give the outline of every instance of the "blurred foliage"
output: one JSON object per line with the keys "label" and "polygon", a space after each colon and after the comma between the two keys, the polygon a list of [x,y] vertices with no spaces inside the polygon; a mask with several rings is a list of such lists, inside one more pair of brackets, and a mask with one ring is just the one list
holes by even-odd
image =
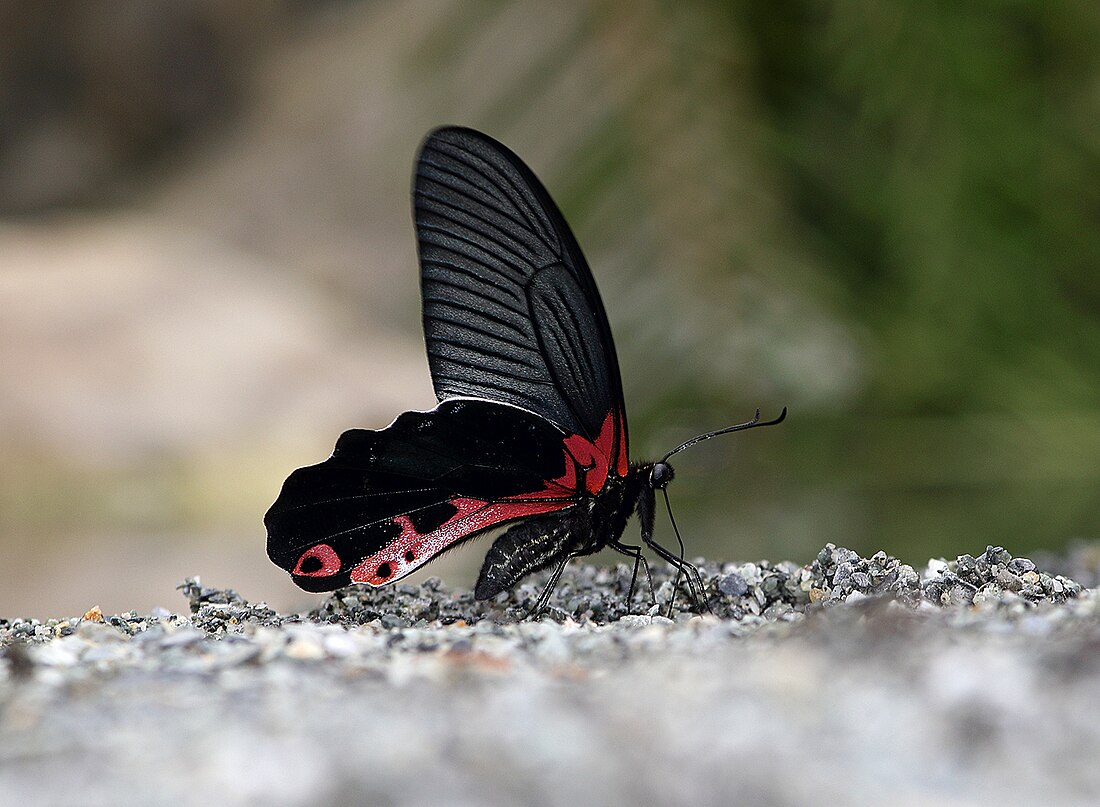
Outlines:
{"label": "blurred foliage", "polygon": [[1100,7],[1091,4],[1010,2],[970,4],[783,2],[764,4],[717,4],[754,45],[752,79],[770,134],[771,158],[787,190],[788,205],[818,269],[842,284],[844,311],[865,329],[867,388],[855,404],[860,416],[825,464],[861,488],[872,534],[899,548],[941,549],[969,534],[975,542],[1060,543],[1073,534],[1095,534],[1100,518],[1100,306],[1100,193],[1096,180],[1100,163],[1100,50]]}
{"label": "blurred foliage", "polygon": [[1100,156],[1100,104],[1099,7],[1090,4],[1009,2],[968,4],[783,2],[721,5],[746,29],[757,48],[756,86],[774,133],[774,155],[791,187],[791,205],[810,234],[822,266],[845,284],[850,312],[870,328],[876,352],[866,409],[910,414],[954,413],[971,410],[1046,411],[1095,407],[1100,385],[1100,189],[1095,180]]}

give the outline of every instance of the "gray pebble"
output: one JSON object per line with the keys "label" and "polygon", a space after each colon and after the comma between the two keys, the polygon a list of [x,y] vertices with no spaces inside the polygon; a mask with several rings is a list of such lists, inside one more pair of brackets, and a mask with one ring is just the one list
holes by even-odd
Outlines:
{"label": "gray pebble", "polygon": [[744,595],[748,592],[749,588],[748,584],[742,576],[736,573],[725,574],[720,578],[717,585],[718,591],[724,595],[734,597],[740,597]]}
{"label": "gray pebble", "polygon": [[388,613],[381,616],[381,625],[388,630],[401,629],[407,627],[408,621],[404,618],[396,614]]}

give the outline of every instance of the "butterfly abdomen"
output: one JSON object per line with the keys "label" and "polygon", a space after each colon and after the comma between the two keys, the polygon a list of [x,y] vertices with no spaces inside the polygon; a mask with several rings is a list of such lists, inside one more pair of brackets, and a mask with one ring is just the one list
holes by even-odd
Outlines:
{"label": "butterfly abdomen", "polygon": [[495,541],[486,556],[475,590],[476,599],[487,599],[511,588],[526,575],[546,568],[571,556],[592,554],[617,541],[623,532],[642,489],[647,472],[632,469],[627,477],[609,476],[604,486],[595,496],[583,496],[576,505],[565,510],[529,519],[510,528]]}
{"label": "butterfly abdomen", "polygon": [[512,587],[526,575],[541,570],[579,550],[591,541],[592,525],[586,508],[582,504],[567,511],[529,519],[512,527],[495,540],[487,554],[475,588],[475,597],[480,600],[488,599]]}

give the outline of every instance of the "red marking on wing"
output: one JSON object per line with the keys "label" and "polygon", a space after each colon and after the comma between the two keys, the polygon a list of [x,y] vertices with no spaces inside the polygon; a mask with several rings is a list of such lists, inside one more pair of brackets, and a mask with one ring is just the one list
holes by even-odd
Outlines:
{"label": "red marking on wing", "polygon": [[[380,586],[403,577],[452,544],[473,533],[507,521],[551,512],[572,506],[573,501],[560,496],[552,501],[532,501],[527,496],[495,502],[460,497],[449,500],[458,510],[446,523],[426,534],[418,534],[409,515],[399,515],[393,519],[402,529],[402,533],[388,546],[360,562],[350,573],[350,581]],[[412,560],[408,559],[408,553],[412,553]]]}
{"label": "red marking on wing", "polygon": [[546,482],[542,489],[492,502],[474,498],[458,497],[448,500],[458,511],[443,524],[429,533],[418,533],[409,514],[396,515],[393,520],[401,529],[401,533],[392,543],[359,563],[350,572],[350,581],[381,586],[405,576],[454,543],[474,533],[505,522],[561,510],[574,505],[581,491],[581,476],[586,493],[594,495],[602,490],[612,469],[622,478],[628,473],[628,462],[623,420],[613,412],[609,412],[594,443],[581,435],[569,435],[563,441],[566,470],[562,476]]}
{"label": "red marking on wing", "polygon": [[[340,571],[341,561],[335,550],[328,544],[322,543],[313,546],[306,550],[300,557],[292,574],[301,576],[314,577],[330,576]],[[321,563],[321,568],[310,571],[303,571],[303,563],[311,558]]]}
{"label": "red marking on wing", "polygon": [[617,449],[618,453],[616,466],[617,475],[621,477],[626,477],[629,467],[628,449],[625,428],[625,417],[623,413],[619,413],[615,419],[617,426]]}
{"label": "red marking on wing", "polygon": [[[609,412],[594,443],[580,435],[571,435],[565,438],[564,447],[566,454],[566,470],[562,477],[552,480],[550,484],[566,491],[566,495],[572,495],[579,490],[578,470],[584,473],[584,486],[590,494],[596,494],[604,487],[613,463],[617,475],[624,478],[628,469],[625,440],[621,418],[617,418],[613,412]],[[560,495],[556,493],[550,493],[548,488],[547,495]]]}

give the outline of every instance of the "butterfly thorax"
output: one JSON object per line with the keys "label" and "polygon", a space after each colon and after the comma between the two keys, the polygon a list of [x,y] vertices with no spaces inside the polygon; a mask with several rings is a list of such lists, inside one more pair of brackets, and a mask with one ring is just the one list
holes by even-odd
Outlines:
{"label": "butterfly thorax", "polygon": [[613,542],[617,541],[624,531],[628,520],[635,510],[640,496],[644,496],[649,469],[647,465],[635,464],[630,467],[625,477],[614,475],[609,476],[603,488],[586,502],[590,517],[591,552],[598,551]]}

